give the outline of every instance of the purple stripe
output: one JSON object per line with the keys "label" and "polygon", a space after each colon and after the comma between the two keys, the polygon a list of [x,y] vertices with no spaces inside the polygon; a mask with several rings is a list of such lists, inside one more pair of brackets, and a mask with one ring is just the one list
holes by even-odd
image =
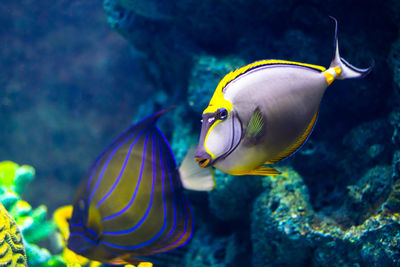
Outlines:
{"label": "purple stripe", "polygon": [[174,167],[178,166],[176,164],[176,163],[175,159],[173,155],[172,150],[167,140],[161,131],[156,127],[155,127],[158,132],[161,136],[166,144],[167,144],[169,151],[169,157],[172,158],[172,159],[174,163]]}
{"label": "purple stripe", "polygon": [[87,186],[87,190],[89,190],[91,182],[92,182],[92,179],[96,170],[97,170],[97,168],[101,160],[101,158],[100,156],[98,160],[97,160],[95,165],[92,170]]}
{"label": "purple stripe", "polygon": [[[185,208],[185,203],[188,206],[190,214],[193,215],[190,206],[186,197],[187,196],[182,195],[183,199],[184,197],[183,205],[184,207],[183,207],[185,215],[185,229],[181,236],[175,242],[164,248],[153,251],[154,253],[158,253],[156,252],[167,249],[174,246],[179,242],[180,242],[187,232],[188,220],[189,219],[188,216],[187,209]],[[184,243],[173,249],[175,249],[183,246],[191,239],[193,232],[193,227],[191,227],[190,235],[189,236]]]}
{"label": "purple stripe", "polygon": [[139,139],[142,135],[144,131],[142,131],[137,137],[131,145],[126,156],[124,163],[118,176],[112,187],[107,193],[108,194],[104,195],[102,199],[97,203],[96,208],[98,208],[110,195],[118,184],[123,174],[128,162],[133,148]]}
{"label": "purple stripe", "polygon": [[117,212],[113,214],[102,219],[102,222],[109,220],[113,218],[117,217],[122,214],[128,209],[130,208],[130,207],[133,203],[136,197],[139,187],[141,183],[142,176],[146,158],[146,150],[149,133],[147,133],[146,138],[144,144],[141,168],[140,172],[136,186],[134,193],[129,203],[124,208]]}
{"label": "purple stripe", "polygon": [[156,173],[155,154],[155,144],[154,135],[152,138],[153,144],[152,149],[152,153],[153,173],[152,188],[151,190],[150,201],[147,209],[145,213],[141,219],[139,220],[137,224],[130,228],[125,230],[119,231],[114,231],[108,232],[110,231],[104,231],[103,234],[106,235],[121,235],[130,233],[134,231],[141,226],[148,216],[153,204],[154,190],[156,179]]}
{"label": "purple stripe", "polygon": [[167,166],[169,177],[171,190],[173,195],[172,198],[172,204],[174,217],[173,218],[173,226],[170,231],[168,235],[161,241],[163,241],[167,240],[175,230],[176,224],[176,219],[177,215],[175,206],[177,201],[177,197],[174,190],[174,186],[172,176],[172,172],[171,174],[169,162],[167,159]]}
{"label": "purple stripe", "polygon": [[82,236],[84,240],[85,240],[91,243],[96,246],[99,244],[94,241],[90,239],[83,235],[85,234],[81,233],[78,233],[74,232],[69,234],[71,235],[69,236],[75,235]]}
{"label": "purple stripe", "polygon": [[[107,160],[107,161],[103,167],[101,172],[94,189],[92,191],[89,199],[89,203],[90,203],[94,195],[95,194],[102,179],[105,171],[109,163],[114,155],[118,149],[128,141],[135,133],[135,132],[130,135],[120,144],[115,148],[114,148],[112,152],[109,156]],[[99,160],[100,162],[100,159]]]}
{"label": "purple stripe", "polygon": [[[164,222],[162,227],[160,231],[150,239],[148,241],[132,246],[122,246],[102,241],[100,243],[114,248],[123,249],[136,249],[147,245],[152,243],[158,238],[162,235],[165,230],[167,222],[166,205],[165,196],[164,179],[165,175],[164,174],[163,165],[162,150],[161,142],[159,139],[160,157],[161,166],[162,180],[163,204],[164,218]],[[153,136],[153,186],[154,188],[155,178],[155,174],[156,176],[155,169],[156,165],[154,149],[155,142]],[[102,233],[105,234],[105,232]]]}

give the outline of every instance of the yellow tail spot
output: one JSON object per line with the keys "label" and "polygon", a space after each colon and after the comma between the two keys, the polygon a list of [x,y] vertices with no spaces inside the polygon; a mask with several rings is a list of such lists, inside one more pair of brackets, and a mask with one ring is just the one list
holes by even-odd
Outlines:
{"label": "yellow tail spot", "polygon": [[336,74],[336,76],[339,76],[340,75],[342,71],[340,67],[334,67],[334,70]]}
{"label": "yellow tail spot", "polygon": [[335,78],[334,75],[328,72],[324,72],[326,79],[326,80],[329,86],[332,82],[333,82]]}

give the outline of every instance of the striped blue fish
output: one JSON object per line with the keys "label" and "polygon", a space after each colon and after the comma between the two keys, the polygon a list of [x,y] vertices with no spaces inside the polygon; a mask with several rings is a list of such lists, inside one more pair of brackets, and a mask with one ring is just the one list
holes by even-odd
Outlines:
{"label": "striped blue fish", "polygon": [[124,132],[104,150],[102,154],[96,159],[79,188],[73,206],[73,213],[69,222],[70,234],[68,241],[68,248],[80,255],[90,259],[112,264],[131,263],[135,264],[141,261],[141,257],[166,252],[184,245],[190,240],[192,233],[192,215],[190,205],[183,191],[179,173],[171,150],[165,138],[155,124],[158,118],[169,109],[165,109],[131,127]]}

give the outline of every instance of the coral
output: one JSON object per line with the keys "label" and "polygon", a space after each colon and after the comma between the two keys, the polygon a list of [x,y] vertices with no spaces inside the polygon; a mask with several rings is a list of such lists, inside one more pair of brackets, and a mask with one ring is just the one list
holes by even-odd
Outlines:
{"label": "coral", "polygon": [[[295,172],[289,169],[277,177],[266,178],[265,182],[270,184],[271,188],[260,195],[255,202],[252,218],[253,266],[271,265],[290,266],[305,266],[309,265],[318,266],[341,266],[355,264],[373,266],[395,266],[400,264],[400,236],[399,232],[400,226],[400,214],[381,209],[369,217],[359,225],[354,225],[347,228],[330,218],[314,212],[308,202],[308,194],[300,176]],[[382,171],[378,167],[375,171]]]}
{"label": "coral", "polygon": [[48,237],[54,230],[54,226],[52,222],[46,220],[47,209],[43,204],[34,210],[29,203],[21,199],[20,195],[24,192],[26,185],[33,180],[35,172],[33,168],[25,165],[21,166],[15,163],[9,161],[5,161],[0,163],[0,199],[4,206],[15,220],[22,234],[29,266],[37,266],[45,264],[49,266],[56,266],[51,262],[58,262],[47,249],[39,247],[36,243]]}
{"label": "coral", "polygon": [[4,206],[0,203],[0,259],[0,266],[16,266],[20,267],[23,266],[27,266],[26,253],[23,244],[23,240],[20,232],[14,220],[8,213]]}

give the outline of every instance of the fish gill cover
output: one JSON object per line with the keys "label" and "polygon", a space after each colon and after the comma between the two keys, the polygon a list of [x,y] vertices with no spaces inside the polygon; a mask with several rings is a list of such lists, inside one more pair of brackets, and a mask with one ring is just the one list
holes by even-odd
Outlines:
{"label": "fish gill cover", "polygon": [[[87,167],[108,143],[133,121],[137,121],[164,107],[174,104],[179,106],[160,120],[158,125],[169,141],[179,165],[190,146],[197,143],[201,116],[219,81],[230,71],[260,59],[282,59],[328,66],[333,52],[333,27],[328,14],[338,19],[341,55],[356,66],[367,67],[371,59],[375,60],[374,71],[362,80],[335,82],[329,87],[321,104],[318,122],[308,141],[300,151],[277,167],[283,174],[273,177],[236,177],[217,172],[215,189],[209,193],[187,192],[194,213],[194,233],[191,241],[178,253],[180,266],[327,266],[359,265],[400,266],[400,108],[400,21],[398,1],[329,1],[262,0],[181,1],[105,0],[103,4],[95,1],[62,1],[18,2],[5,0],[0,11],[0,58],[0,119],[2,124],[0,152],[1,159],[35,166],[37,178],[25,190],[23,197],[34,207],[44,203],[52,212],[58,207],[72,202],[73,194]],[[53,253],[51,241],[46,244]]]}

